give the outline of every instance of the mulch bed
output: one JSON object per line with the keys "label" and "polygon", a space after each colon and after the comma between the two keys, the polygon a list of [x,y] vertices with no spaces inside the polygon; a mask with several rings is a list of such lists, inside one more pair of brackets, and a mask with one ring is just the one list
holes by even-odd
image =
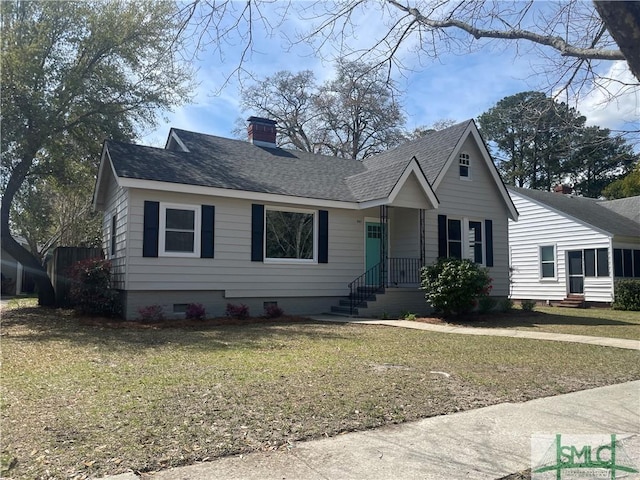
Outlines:
{"label": "mulch bed", "polygon": [[104,327],[118,329],[154,329],[177,328],[202,328],[218,326],[222,326],[283,323],[302,322],[308,322],[312,320],[305,317],[286,315],[274,318],[260,317],[234,318],[230,317],[218,317],[200,320],[190,319],[168,319],[154,322],[134,321],[127,321],[110,318],[96,317],[81,317],[78,322],[82,325]]}

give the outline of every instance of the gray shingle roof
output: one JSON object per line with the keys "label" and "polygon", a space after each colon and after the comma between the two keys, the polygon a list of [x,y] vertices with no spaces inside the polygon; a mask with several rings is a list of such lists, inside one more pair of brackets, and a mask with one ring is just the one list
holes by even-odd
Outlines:
{"label": "gray shingle roof", "polygon": [[[508,189],[554,209],[614,235],[625,236],[640,236],[640,224],[637,220],[639,210],[635,210],[636,220],[633,219],[632,210],[640,205],[640,197],[633,197],[622,202],[614,201],[605,201],[589,198],[515,187],[510,186]],[[625,211],[631,215],[626,216],[620,213]]]}
{"label": "gray shingle roof", "polygon": [[176,129],[172,130],[190,151],[184,152],[109,141],[105,144],[117,175],[126,178],[148,180],[258,192],[328,200],[351,201],[363,201],[386,198],[390,193],[411,159],[415,156],[430,183],[434,181],[471,121],[467,121],[443,130],[431,133],[382,154],[360,161],[315,154],[300,151],[256,146],[246,141],[230,139]]}
{"label": "gray shingle roof", "polygon": [[403,144],[384,153],[367,158],[364,162],[368,169],[375,169],[399,161],[407,161],[415,156],[429,183],[433,184],[469,125],[474,120],[467,120],[442,130],[431,132],[420,138]]}
{"label": "gray shingle roof", "polygon": [[598,202],[600,205],[632,220],[635,222],[640,224],[640,196],[636,196],[614,200]]}

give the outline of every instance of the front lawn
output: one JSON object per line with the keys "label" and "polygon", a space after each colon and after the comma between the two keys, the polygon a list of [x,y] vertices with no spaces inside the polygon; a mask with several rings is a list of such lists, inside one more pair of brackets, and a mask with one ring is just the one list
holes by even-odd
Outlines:
{"label": "front lawn", "polygon": [[51,311],[30,307],[3,311],[2,342],[2,456],[3,476],[18,479],[51,478],[84,478],[133,470],[143,472],[192,463],[232,453],[284,448],[292,442],[470,409],[507,401],[523,401],[538,397],[640,379],[640,352],[588,345],[494,337],[456,335],[378,326],[305,322],[176,329],[120,329],[83,325],[67,311]]}
{"label": "front lawn", "polygon": [[477,320],[460,322],[469,326],[506,328],[581,335],[619,338],[640,340],[640,312],[615,310],[611,309],[599,308],[578,309],[555,307],[542,307],[536,306],[534,312],[524,312],[518,309],[506,314],[490,314],[479,316]]}

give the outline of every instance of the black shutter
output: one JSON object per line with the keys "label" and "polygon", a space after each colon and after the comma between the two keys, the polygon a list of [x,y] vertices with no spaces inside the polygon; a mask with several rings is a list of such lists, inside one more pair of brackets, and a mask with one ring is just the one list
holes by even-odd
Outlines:
{"label": "black shutter", "polygon": [[264,228],[264,205],[258,204],[252,204],[252,219],[251,242],[251,261],[255,261],[259,262],[263,261],[263,250]]}
{"label": "black shutter", "polygon": [[215,214],[215,207],[210,205],[202,205],[201,210],[201,258],[214,258],[214,236]]}
{"label": "black shutter", "polygon": [[319,221],[318,244],[318,263],[328,263],[328,211],[324,210],[319,210]]}
{"label": "black shutter", "polygon": [[492,224],[492,220],[486,219],[485,222],[486,251],[486,261],[485,263],[487,267],[493,267],[494,263],[493,254],[493,239]]}
{"label": "black shutter", "polygon": [[438,215],[438,258],[445,258],[448,256],[447,241],[447,217],[444,215]]}
{"label": "black shutter", "polygon": [[143,257],[158,257],[159,218],[159,202],[151,201],[144,201],[144,208],[143,233]]}

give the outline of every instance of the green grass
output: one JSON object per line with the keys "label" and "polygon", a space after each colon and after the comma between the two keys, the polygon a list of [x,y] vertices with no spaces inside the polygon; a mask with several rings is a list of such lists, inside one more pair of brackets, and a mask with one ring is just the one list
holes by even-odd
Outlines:
{"label": "green grass", "polygon": [[577,309],[554,307],[540,307],[536,306],[534,312],[524,312],[518,309],[506,314],[484,315],[478,320],[468,324],[485,327],[512,328],[516,329],[582,335],[640,340],[640,312],[626,311],[599,308]]}
{"label": "green grass", "polygon": [[520,401],[640,378],[640,352],[586,345],[495,337],[473,337],[377,326],[328,324],[310,322],[174,329],[120,329],[83,325],[67,311],[49,311],[33,307],[4,311],[2,331],[2,402],[0,406],[3,442],[1,459],[5,475],[15,479],[54,478],[83,478],[133,470],[143,472],[191,463],[233,453],[284,448],[291,442],[418,419],[508,401]]}

